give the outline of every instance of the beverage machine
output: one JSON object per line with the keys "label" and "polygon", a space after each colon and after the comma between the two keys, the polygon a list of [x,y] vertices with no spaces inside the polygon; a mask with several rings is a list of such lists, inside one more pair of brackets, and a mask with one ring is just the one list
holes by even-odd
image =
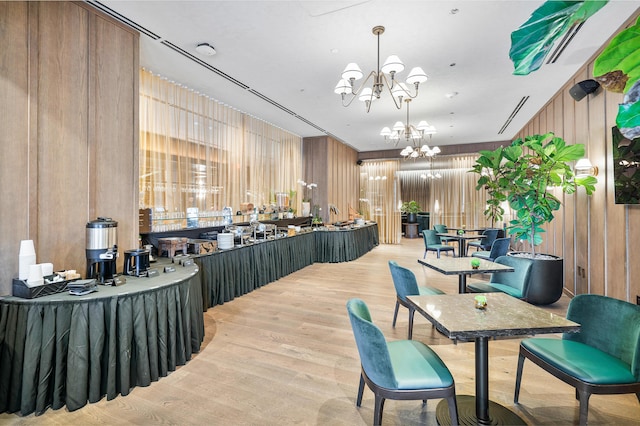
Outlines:
{"label": "beverage machine", "polygon": [[98,217],[97,219],[87,223],[86,228],[86,248],[87,268],[86,279],[95,279],[98,283],[103,284],[112,285],[116,272],[116,262],[118,257],[117,244],[117,222],[105,217]]}

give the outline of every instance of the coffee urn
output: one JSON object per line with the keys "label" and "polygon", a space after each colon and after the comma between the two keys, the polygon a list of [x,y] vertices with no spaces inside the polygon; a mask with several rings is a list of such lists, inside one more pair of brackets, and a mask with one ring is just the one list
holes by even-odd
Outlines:
{"label": "coffee urn", "polygon": [[86,226],[86,248],[87,268],[86,279],[93,279],[102,284],[112,284],[114,276],[116,275],[116,262],[118,257],[117,246],[117,222],[110,218],[98,217],[96,220],[88,222]]}

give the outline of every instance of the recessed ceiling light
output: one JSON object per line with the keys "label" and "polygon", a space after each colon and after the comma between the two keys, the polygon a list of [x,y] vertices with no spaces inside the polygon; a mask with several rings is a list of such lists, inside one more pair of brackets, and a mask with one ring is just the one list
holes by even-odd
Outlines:
{"label": "recessed ceiling light", "polygon": [[454,8],[450,10],[450,14],[454,15],[458,13],[459,11],[459,9],[455,8]]}
{"label": "recessed ceiling light", "polygon": [[216,49],[215,51],[214,47],[207,43],[201,43],[196,46],[196,51],[201,54],[208,56],[212,56],[216,54]]}
{"label": "recessed ceiling light", "polygon": [[334,54],[339,52],[340,51],[336,48],[332,48],[330,51],[331,53],[335,53]]}
{"label": "recessed ceiling light", "polygon": [[452,92],[445,94],[446,97],[450,99],[458,95],[458,92]]}

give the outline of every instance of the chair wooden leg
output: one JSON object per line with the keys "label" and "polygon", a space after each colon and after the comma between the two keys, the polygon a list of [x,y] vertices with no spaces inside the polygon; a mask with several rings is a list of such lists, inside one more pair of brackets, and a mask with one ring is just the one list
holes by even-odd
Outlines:
{"label": "chair wooden leg", "polygon": [[409,316],[408,335],[408,340],[412,340],[412,334],[414,319],[415,310],[410,308],[409,309]]}
{"label": "chair wooden leg", "polygon": [[375,397],[375,401],[374,416],[373,422],[374,426],[378,426],[382,424],[382,417],[385,399],[380,395],[376,393]]}
{"label": "chair wooden leg", "polygon": [[363,394],[365,383],[363,375],[361,373],[356,403],[357,407],[360,407],[361,405]]}
{"label": "chair wooden leg", "polygon": [[525,358],[524,356],[520,354],[518,360],[516,379],[515,384],[514,399],[514,403],[518,403],[520,387],[521,383],[522,374],[523,366]]}
{"label": "chair wooden leg", "polygon": [[457,402],[454,394],[453,396],[446,398],[447,400],[452,425],[458,425],[459,423],[458,417]]}
{"label": "chair wooden leg", "polygon": [[392,325],[395,329],[397,317],[399,309],[399,303],[397,300],[396,302],[393,319]]}
{"label": "chair wooden leg", "polygon": [[580,405],[579,410],[579,424],[582,426],[586,426],[587,424],[589,399],[591,395],[587,392],[578,392],[579,396]]}

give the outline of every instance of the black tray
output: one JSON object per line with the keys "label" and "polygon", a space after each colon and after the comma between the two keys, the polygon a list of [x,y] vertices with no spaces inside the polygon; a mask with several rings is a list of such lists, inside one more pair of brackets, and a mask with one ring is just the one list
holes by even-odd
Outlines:
{"label": "black tray", "polygon": [[13,280],[13,290],[12,292],[13,296],[27,299],[31,299],[45,296],[58,293],[63,292],[67,289],[67,285],[76,280],[69,280],[52,283],[34,287],[27,286],[25,281],[15,278]]}

